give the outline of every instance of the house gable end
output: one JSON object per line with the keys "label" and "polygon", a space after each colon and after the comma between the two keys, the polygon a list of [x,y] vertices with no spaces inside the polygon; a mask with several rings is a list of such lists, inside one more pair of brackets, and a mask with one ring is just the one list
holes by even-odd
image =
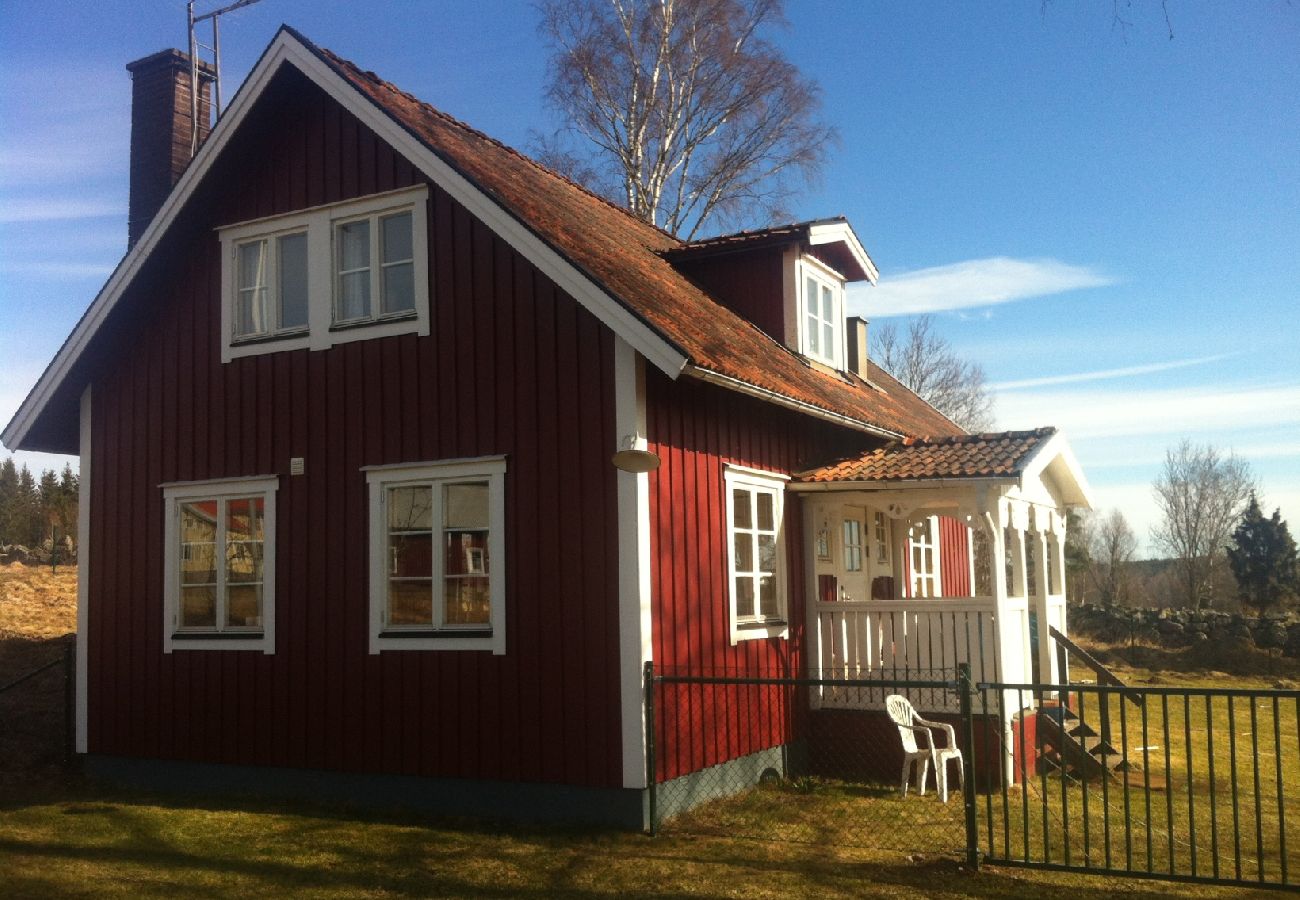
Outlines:
{"label": "house gable end", "polygon": [[[254,68],[217,125],[133,249],[121,261],[0,436],[8,448],[77,453],[78,415],[77,404],[85,378],[85,355],[125,293],[144,270],[195,193],[200,190],[249,115],[286,66],[300,73],[483,223],[657,367],[674,379],[686,365],[687,356],[605,291],[587,275],[348,82],[291,28],[283,27]],[[251,208],[231,221],[274,214],[273,199],[240,190]],[[341,152],[327,141],[322,153]]]}

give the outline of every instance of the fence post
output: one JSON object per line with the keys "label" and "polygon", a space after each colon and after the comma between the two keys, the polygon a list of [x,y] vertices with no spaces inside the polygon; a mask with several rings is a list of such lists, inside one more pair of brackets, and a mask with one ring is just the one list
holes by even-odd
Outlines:
{"label": "fence post", "polygon": [[977,870],[979,862],[979,843],[976,792],[974,778],[974,761],[975,749],[972,696],[973,688],[969,663],[959,663],[958,670],[960,709],[966,749],[962,756],[963,776],[963,797],[965,820],[967,864]]}
{"label": "fence post", "polygon": [[69,764],[74,760],[75,751],[75,641],[64,641],[64,649],[65,711],[64,722],[65,727],[64,758],[65,764]]}
{"label": "fence post", "polygon": [[644,705],[645,727],[646,767],[648,805],[648,832],[651,837],[655,836],[657,828],[657,770],[655,756],[655,716],[653,662],[647,660],[644,664]]}

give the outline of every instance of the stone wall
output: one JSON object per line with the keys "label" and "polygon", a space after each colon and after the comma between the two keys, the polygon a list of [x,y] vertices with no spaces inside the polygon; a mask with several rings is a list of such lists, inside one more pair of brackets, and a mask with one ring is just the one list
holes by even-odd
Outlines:
{"label": "stone wall", "polygon": [[1068,617],[1070,632],[1108,642],[1147,641],[1170,647],[1184,647],[1208,641],[1247,640],[1263,650],[1281,649],[1284,656],[1300,657],[1300,618],[1294,613],[1276,613],[1262,617],[1208,610],[1171,609],[1159,610],[1086,605],[1069,608]]}

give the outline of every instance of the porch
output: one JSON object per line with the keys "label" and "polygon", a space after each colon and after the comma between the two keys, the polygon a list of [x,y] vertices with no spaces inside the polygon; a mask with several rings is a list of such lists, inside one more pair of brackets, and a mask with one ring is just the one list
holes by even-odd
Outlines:
{"label": "porch", "polygon": [[[832,680],[951,679],[961,663],[969,664],[974,682],[1063,683],[1066,679],[1050,631],[1068,634],[1065,600],[1064,555],[1067,507],[1090,505],[1086,483],[1063,438],[1053,428],[889,445],[864,457],[800,473],[790,487],[802,495],[807,545],[809,665],[811,677]],[[814,709],[881,709],[887,689],[821,686],[811,699]],[[952,692],[918,691],[908,699],[922,712],[956,713]]]}

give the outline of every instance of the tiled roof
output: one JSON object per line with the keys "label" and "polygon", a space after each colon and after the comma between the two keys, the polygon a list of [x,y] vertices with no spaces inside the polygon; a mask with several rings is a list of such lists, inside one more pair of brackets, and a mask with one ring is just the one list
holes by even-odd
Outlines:
{"label": "tiled roof", "polygon": [[707,295],[673,267],[663,254],[688,246],[681,241],[459,121],[439,111],[368,72],[296,35],[344,78],[456,170],[460,172],[687,357],[693,366],[831,413],[903,435],[935,437],[962,433],[960,428],[874,365],[870,369],[870,379],[879,389],[852,376],[841,378],[822,371]]}
{"label": "tiled roof", "polygon": [[1055,428],[1047,427],[1033,430],[953,436],[934,440],[893,442],[864,455],[804,471],[794,476],[796,482],[817,482],[904,481],[955,478],[1014,477],[1020,474],[1038,449],[1057,433]]}

